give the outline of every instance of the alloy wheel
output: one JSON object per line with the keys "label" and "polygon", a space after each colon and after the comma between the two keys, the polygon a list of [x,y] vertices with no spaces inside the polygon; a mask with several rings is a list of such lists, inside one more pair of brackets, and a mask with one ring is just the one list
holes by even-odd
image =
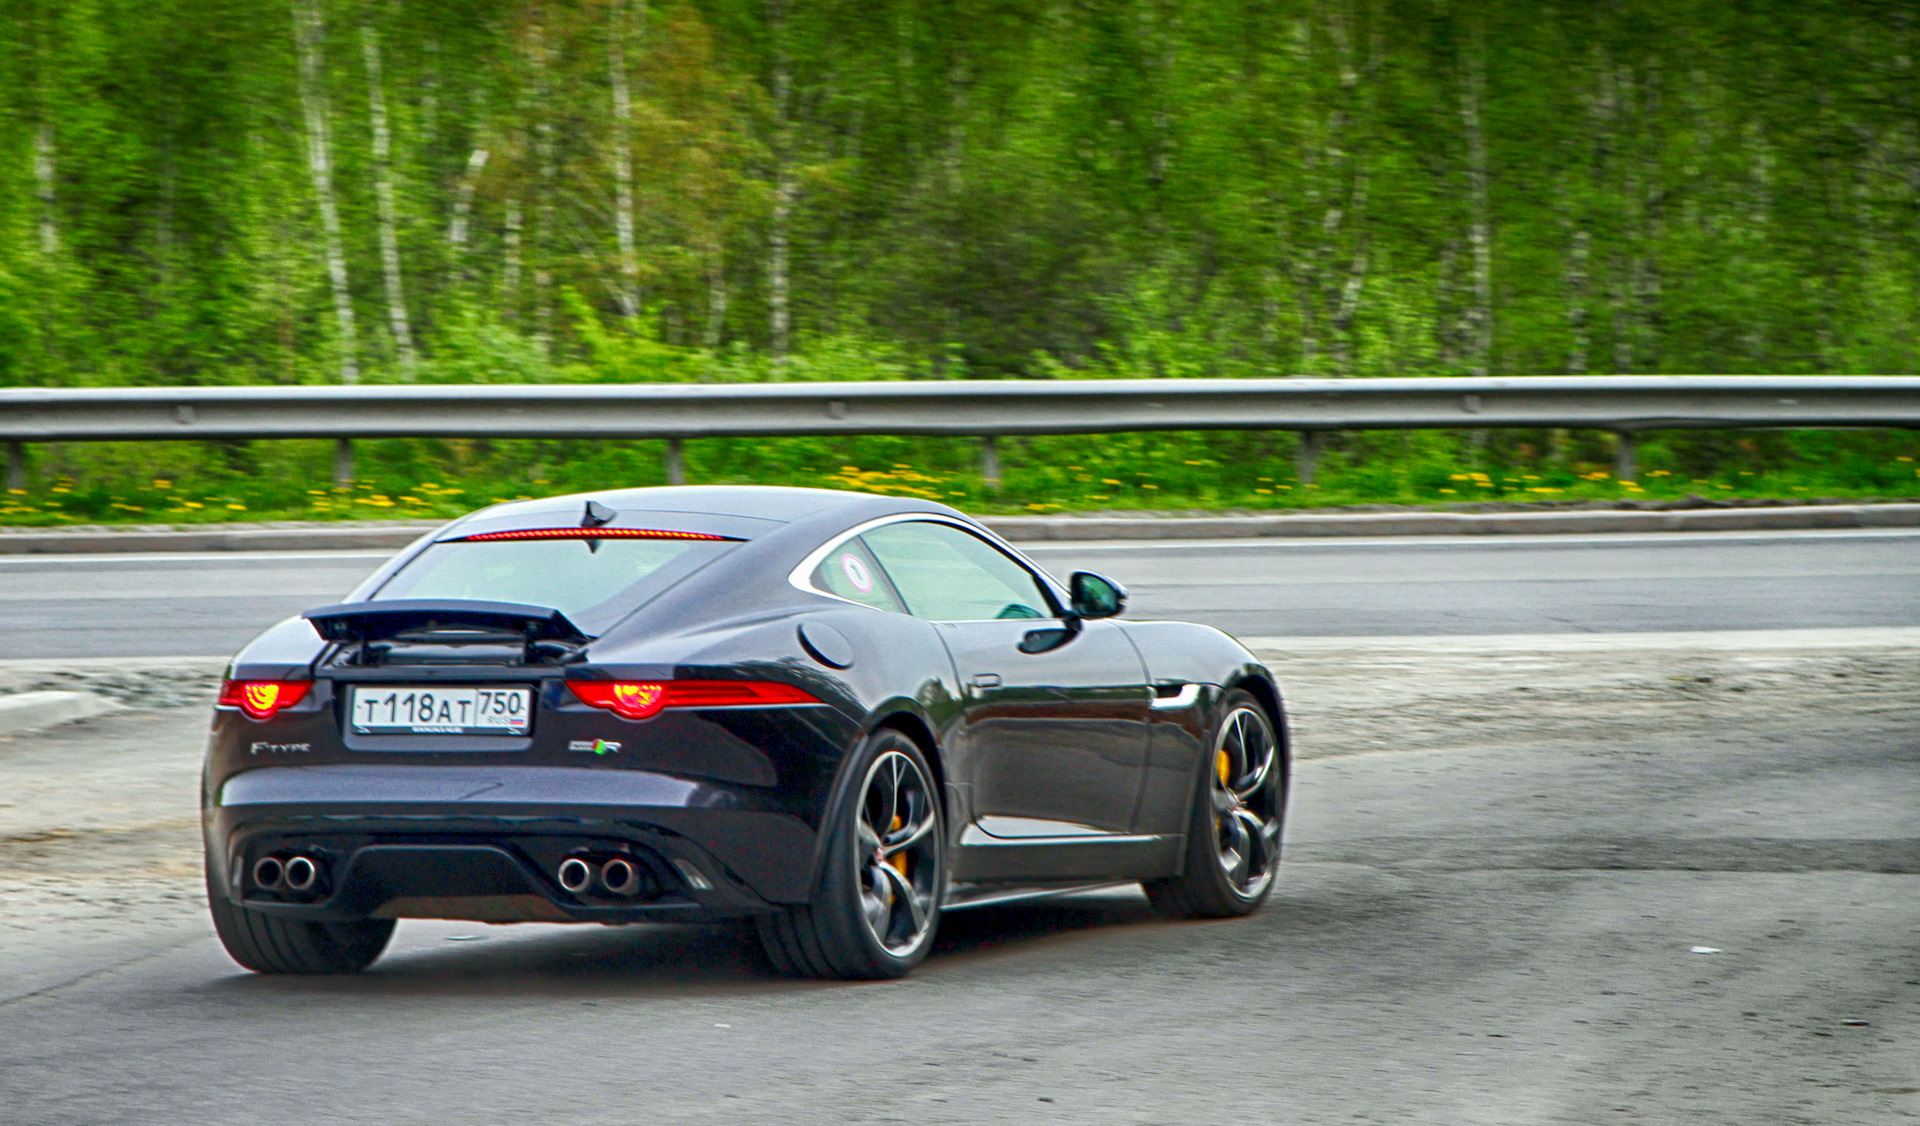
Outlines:
{"label": "alloy wheel", "polygon": [[891,955],[904,958],[921,944],[931,924],[939,873],[938,815],[932,787],[916,762],[898,751],[888,751],[879,756],[868,770],[856,830],[858,847],[855,854],[864,922],[873,938]]}
{"label": "alloy wheel", "polygon": [[1234,893],[1249,900],[1260,896],[1271,879],[1279,852],[1281,794],[1274,777],[1277,766],[1277,742],[1267,718],[1253,707],[1237,707],[1220,726],[1216,742],[1212,792],[1217,858]]}

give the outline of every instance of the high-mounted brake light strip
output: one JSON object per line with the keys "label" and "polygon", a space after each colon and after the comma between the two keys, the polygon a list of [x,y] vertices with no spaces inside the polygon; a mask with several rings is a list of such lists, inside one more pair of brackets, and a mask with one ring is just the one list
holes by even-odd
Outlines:
{"label": "high-mounted brake light strip", "polygon": [[474,534],[457,538],[454,542],[474,542],[528,540],[585,539],[650,539],[726,541],[735,537],[693,532],[652,529],[594,527],[564,527],[559,528],[525,529]]}

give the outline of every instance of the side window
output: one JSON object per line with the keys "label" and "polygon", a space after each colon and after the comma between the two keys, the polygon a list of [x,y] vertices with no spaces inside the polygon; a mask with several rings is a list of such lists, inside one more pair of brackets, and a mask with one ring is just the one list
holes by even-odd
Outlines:
{"label": "side window", "polygon": [[881,526],[863,537],[914,616],[935,621],[962,621],[1004,618],[1046,618],[1054,615],[1045,592],[1031,573],[987,542],[956,527],[940,523],[913,521]]}
{"label": "side window", "polygon": [[884,574],[865,546],[856,537],[837,546],[815,570],[810,580],[817,589],[876,608],[896,612],[905,612]]}

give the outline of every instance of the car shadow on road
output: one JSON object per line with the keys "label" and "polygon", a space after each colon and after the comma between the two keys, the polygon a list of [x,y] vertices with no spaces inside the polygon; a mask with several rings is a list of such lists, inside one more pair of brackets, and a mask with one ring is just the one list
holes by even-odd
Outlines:
{"label": "car shadow on road", "polygon": [[[218,993],[313,997],[452,996],[594,998],[696,993],[756,992],[858,987],[863,984],[798,980],[778,976],[763,959],[751,926],[490,926],[435,921],[404,922],[389,953],[363,974],[334,977],[299,977],[248,974],[223,978],[203,988]],[[987,958],[1012,956],[1044,946],[1087,939],[1115,929],[1157,922],[1143,896],[1133,890],[1113,890],[1051,900],[957,912],[943,918],[933,954],[917,974],[930,977]]]}

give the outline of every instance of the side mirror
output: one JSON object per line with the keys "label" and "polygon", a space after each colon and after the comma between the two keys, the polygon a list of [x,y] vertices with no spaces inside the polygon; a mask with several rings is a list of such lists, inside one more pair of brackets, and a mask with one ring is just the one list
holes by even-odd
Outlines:
{"label": "side mirror", "polygon": [[1076,617],[1088,619],[1108,618],[1120,614],[1125,607],[1127,595],[1125,588],[1111,580],[1092,572],[1080,571],[1072,574],[1068,583],[1073,613]]}

